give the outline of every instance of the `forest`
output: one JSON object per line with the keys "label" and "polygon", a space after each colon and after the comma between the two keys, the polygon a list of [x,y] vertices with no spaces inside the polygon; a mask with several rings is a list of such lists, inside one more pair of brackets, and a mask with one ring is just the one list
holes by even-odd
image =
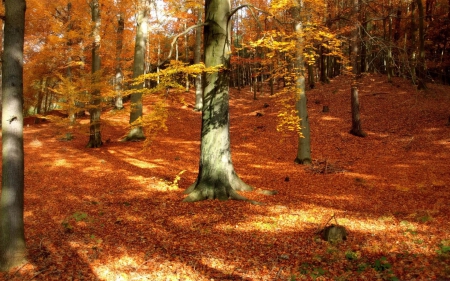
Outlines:
{"label": "forest", "polygon": [[64,0],[46,1],[4,0],[0,10],[2,22],[1,79],[2,182],[0,206],[0,280],[450,280],[450,172],[450,45],[450,1],[432,0],[248,0],[180,0]]}

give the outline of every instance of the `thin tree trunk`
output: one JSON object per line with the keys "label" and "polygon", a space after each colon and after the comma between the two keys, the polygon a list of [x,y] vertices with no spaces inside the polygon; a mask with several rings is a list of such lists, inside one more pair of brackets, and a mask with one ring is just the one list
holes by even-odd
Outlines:
{"label": "thin tree trunk", "polygon": [[298,145],[297,154],[295,159],[295,163],[308,165],[311,164],[310,134],[309,119],[307,109],[307,100],[305,88],[304,63],[303,54],[304,49],[303,47],[304,41],[302,37],[303,31],[303,23],[300,14],[303,5],[302,0],[300,0],[297,8],[293,9],[293,13],[295,13],[294,18],[296,18],[295,26],[295,30],[299,37],[297,40],[296,68],[296,92],[298,96],[298,100],[296,102],[296,107],[298,114],[300,124],[300,134],[298,138]]}
{"label": "thin tree trunk", "polygon": [[5,0],[4,50],[2,60],[2,176],[2,187],[0,203],[0,270],[6,271],[25,262],[26,256],[26,248],[24,230],[24,159],[23,136],[23,58],[24,36],[26,1],[22,0]]}
{"label": "thin tree trunk", "polygon": [[121,11],[117,24],[116,55],[116,72],[114,80],[115,82],[115,90],[116,94],[115,99],[115,104],[114,104],[116,109],[123,109],[123,99],[122,95],[123,81],[122,64],[121,59],[121,55],[123,47],[123,42],[124,20],[124,16]]}
{"label": "thin tree trunk", "polygon": [[[352,65],[352,69],[354,77],[354,81],[351,87],[351,103],[352,121],[352,125],[350,133],[356,136],[365,137],[366,133],[362,129],[360,117],[360,106],[359,102],[357,81],[361,74],[358,67],[359,66],[358,61],[359,48],[360,28],[358,20],[357,20],[354,27],[352,39],[352,51],[351,55]],[[355,17],[359,18],[359,0],[354,0],[354,9]]]}
{"label": "thin tree trunk", "polygon": [[424,31],[424,12],[422,0],[416,0],[417,4],[418,14],[419,14],[418,18],[419,28],[419,45],[417,69],[418,87],[419,90],[424,89],[426,89],[426,64],[425,57],[424,42],[425,38]]}
{"label": "thin tree trunk", "polygon": [[[137,20],[137,25],[133,69],[133,78],[135,79],[144,74],[146,45],[147,29],[147,9],[145,0],[141,0]],[[143,108],[142,101],[142,92],[144,88],[144,83],[140,83],[134,86],[133,85],[134,92],[131,96],[130,102],[131,104],[130,119],[130,123],[132,127],[130,131],[124,140],[127,141],[140,141],[145,139],[142,123]]]}
{"label": "thin tree trunk", "polygon": [[[202,94],[203,96],[202,81],[202,76],[203,74],[195,76],[195,95],[196,99],[195,103],[194,110],[199,111],[203,110],[202,109],[203,101]],[[196,30],[195,44],[194,53],[194,64],[197,64],[201,62],[201,55],[202,33],[202,27],[197,27]],[[197,11],[197,24],[201,24],[203,16],[202,9],[199,8]]]}
{"label": "thin tree trunk", "polygon": [[94,0],[91,2],[92,16],[92,20],[94,23],[94,28],[93,32],[94,40],[92,50],[92,74],[93,90],[91,94],[91,108],[89,109],[90,115],[90,137],[88,142],[87,147],[92,148],[100,147],[103,143],[101,139],[101,127],[100,120],[101,110],[100,106],[101,100],[101,96],[100,91],[97,84],[99,80],[100,62],[100,57],[99,53],[100,45],[100,26],[101,22],[100,15],[99,0]]}

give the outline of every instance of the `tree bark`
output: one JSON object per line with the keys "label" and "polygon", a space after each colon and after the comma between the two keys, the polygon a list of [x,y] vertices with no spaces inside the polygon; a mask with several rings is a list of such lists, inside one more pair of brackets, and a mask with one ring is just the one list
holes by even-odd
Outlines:
{"label": "tree bark", "polygon": [[[360,116],[360,106],[358,94],[358,90],[357,81],[361,74],[360,71],[358,61],[359,50],[360,42],[359,44],[360,32],[360,25],[357,19],[354,27],[352,39],[352,43],[351,50],[352,48],[351,56],[352,70],[354,77],[354,81],[351,87],[351,103],[352,121],[352,125],[350,133],[356,136],[365,137],[366,133],[362,129],[361,121]],[[354,0],[354,8],[353,6],[354,16],[359,19],[359,0]]]}
{"label": "tree bark", "polygon": [[[195,103],[194,110],[199,111],[203,110],[202,109],[203,103],[203,98],[202,75],[197,75],[195,78],[195,95],[196,99]],[[201,54],[202,32],[202,27],[201,27],[196,28],[196,29],[194,53],[194,64],[197,64],[201,62]],[[197,12],[197,24],[201,24],[203,15],[202,10],[199,8]]]}
{"label": "tree bark", "polygon": [[418,13],[419,35],[419,44],[418,59],[417,68],[418,88],[419,90],[426,89],[426,80],[425,82],[426,76],[425,55],[424,42],[425,38],[424,31],[424,10],[422,0],[416,0],[417,4]]}
{"label": "tree bark", "polygon": [[89,141],[87,145],[88,148],[94,148],[102,146],[103,143],[101,139],[100,120],[101,110],[100,106],[101,98],[100,91],[97,85],[99,79],[98,77],[100,69],[100,57],[99,53],[100,43],[100,13],[99,4],[98,0],[93,0],[91,3],[92,20],[94,23],[94,27],[93,34],[94,40],[92,48],[92,65],[91,72],[93,76],[92,80],[93,86],[93,90],[91,94],[91,108],[89,109],[90,115],[90,136]]}
{"label": "tree bark", "polygon": [[231,199],[246,200],[246,198],[238,194],[236,190],[252,190],[252,188],[241,180],[235,172],[231,159],[229,124],[229,89],[230,57],[230,31],[229,18],[231,10],[229,0],[205,0],[205,23],[207,24],[204,28],[204,50],[206,67],[211,67],[223,65],[219,71],[206,74],[204,88],[202,116],[201,145],[199,171],[197,180],[184,192],[190,194],[183,200],[188,203],[206,199],[215,199],[224,200]]}
{"label": "tree bark", "polygon": [[2,188],[0,204],[0,270],[6,271],[25,262],[26,250],[23,215],[24,211],[24,159],[23,136],[23,58],[25,15],[26,5],[25,0],[5,0],[4,50],[2,60],[2,174]]}
{"label": "tree bark", "polygon": [[[144,74],[144,67],[146,46],[147,24],[147,9],[145,0],[141,0],[140,3],[139,12],[137,18],[137,26],[135,44],[135,48],[133,68],[133,77],[134,79]],[[132,128],[124,140],[127,141],[140,141],[145,139],[143,128],[139,119],[141,119],[143,114],[142,95],[142,91],[144,87],[144,83],[139,83],[133,87],[135,91],[131,96],[130,103],[131,101],[130,122]]]}
{"label": "tree bark", "polygon": [[307,101],[305,89],[304,63],[303,54],[304,49],[303,46],[304,42],[302,37],[303,31],[303,23],[300,14],[302,6],[302,0],[300,0],[297,8],[293,9],[295,20],[296,18],[295,27],[295,31],[299,37],[297,40],[296,68],[296,92],[298,96],[296,103],[296,107],[300,121],[300,135],[298,138],[298,144],[297,155],[295,159],[295,163],[308,165],[311,164],[310,134],[309,119],[307,109]]}
{"label": "tree bark", "polygon": [[123,41],[124,21],[124,16],[121,11],[117,24],[117,28],[116,51],[116,72],[114,80],[115,82],[115,90],[116,94],[115,101],[114,105],[116,109],[123,109],[123,99],[122,95],[123,81],[123,77],[121,57],[123,46]]}

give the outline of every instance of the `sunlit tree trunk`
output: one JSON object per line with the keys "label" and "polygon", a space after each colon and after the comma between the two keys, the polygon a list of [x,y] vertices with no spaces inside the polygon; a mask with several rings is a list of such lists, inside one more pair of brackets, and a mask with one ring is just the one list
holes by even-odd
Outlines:
{"label": "sunlit tree trunk", "polygon": [[122,95],[123,81],[122,62],[121,57],[123,46],[123,41],[124,21],[123,14],[121,11],[117,24],[117,28],[116,51],[116,69],[114,78],[116,95],[115,99],[115,103],[114,105],[116,109],[123,109],[123,99]]}
{"label": "sunlit tree trunk", "polygon": [[[133,69],[133,78],[136,78],[144,74],[146,44],[147,28],[147,9],[145,0],[141,0],[137,17],[137,26],[135,43],[135,47]],[[142,91],[144,87],[144,83],[143,82],[133,86],[134,91],[131,95],[130,103],[131,101],[130,123],[132,127],[125,139],[127,141],[139,141],[145,139],[145,137],[141,121],[143,113],[142,96]]]}
{"label": "sunlit tree trunk", "polygon": [[304,49],[303,48],[303,22],[300,13],[303,5],[302,0],[299,0],[297,8],[292,9],[294,15],[295,23],[295,31],[298,35],[296,50],[296,76],[296,92],[297,96],[296,107],[300,121],[300,135],[298,138],[298,144],[297,155],[294,161],[299,164],[304,164],[308,165],[311,164],[310,134],[309,119],[307,109],[307,99],[305,89],[304,63],[303,54]]}
{"label": "sunlit tree trunk", "polygon": [[99,0],[94,0],[91,2],[92,20],[94,23],[94,27],[93,34],[94,40],[92,48],[92,76],[93,90],[91,94],[91,108],[89,109],[90,115],[90,137],[88,142],[87,147],[91,148],[98,147],[102,146],[101,133],[100,126],[101,128],[100,120],[101,110],[100,106],[101,100],[101,96],[100,91],[97,84],[99,80],[100,62],[100,57],[99,53],[100,45],[100,23],[101,25],[100,13]]}
{"label": "sunlit tree trunk", "polygon": [[[69,119],[71,124],[75,124],[76,120],[76,92],[72,90],[71,90],[69,94],[69,97],[67,101],[68,105],[68,111]],[[72,40],[68,35],[67,48],[67,78],[70,84],[71,83],[72,83],[72,53],[71,55],[72,49],[72,44],[73,44]],[[67,29],[67,36],[72,30],[72,23],[71,18],[72,8],[72,4],[70,1],[67,5],[67,22],[68,20]]]}
{"label": "sunlit tree trunk", "polygon": [[218,199],[222,200],[233,199],[246,199],[236,192],[236,190],[251,190],[252,188],[241,180],[235,172],[231,159],[229,124],[229,89],[230,57],[230,25],[228,21],[230,14],[230,0],[205,0],[205,23],[207,24],[204,28],[204,50],[206,67],[223,66],[221,70],[211,73],[207,73],[205,77],[202,116],[201,142],[199,172],[196,182],[185,191],[189,194],[183,201],[192,202],[207,199]]}
{"label": "sunlit tree trunk", "polygon": [[[202,86],[202,75],[197,75],[195,78],[195,95],[196,99],[195,103],[194,110],[198,111],[202,110],[202,104],[203,106],[202,97],[203,93]],[[202,27],[201,27],[196,28],[196,29],[194,53],[194,64],[197,64],[201,62],[201,55],[202,33]],[[203,12],[202,14],[202,9],[199,8],[197,11],[197,24],[201,24],[202,22]]]}
{"label": "sunlit tree trunk", "polygon": [[24,36],[25,16],[26,4],[24,0],[5,0],[4,49],[2,59],[2,182],[0,205],[0,270],[6,271],[25,262],[26,250],[24,231],[24,159],[23,136],[23,58]]}

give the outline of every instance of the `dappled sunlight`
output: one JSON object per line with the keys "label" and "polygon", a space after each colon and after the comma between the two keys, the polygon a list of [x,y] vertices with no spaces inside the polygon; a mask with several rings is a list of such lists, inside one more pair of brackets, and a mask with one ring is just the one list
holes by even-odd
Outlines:
{"label": "dappled sunlight", "polygon": [[[309,91],[309,117],[311,122],[313,167],[293,163],[297,150],[297,139],[294,133],[281,134],[276,131],[277,114],[281,106],[274,98],[263,94],[253,101],[253,92],[232,90],[230,114],[232,159],[238,176],[256,190],[238,193],[252,201],[229,200],[225,201],[209,200],[193,203],[181,203],[186,196],[183,191],[196,180],[199,167],[200,113],[192,111],[195,95],[185,95],[189,106],[180,110],[180,101],[168,99],[169,117],[167,121],[168,131],[157,134],[145,150],[142,143],[119,142],[128,129],[129,113],[125,110],[109,114],[118,122],[102,124],[103,148],[87,149],[88,133],[75,131],[73,140],[59,141],[60,130],[51,123],[30,126],[24,136],[26,162],[25,183],[25,229],[30,262],[19,270],[15,269],[5,280],[61,280],[65,278],[84,280],[190,280],[201,281],[222,280],[284,280],[310,278],[318,267],[324,270],[323,280],[370,280],[387,278],[373,267],[376,261],[385,256],[399,280],[444,278],[448,263],[446,243],[450,243],[448,219],[449,145],[447,129],[424,131],[428,128],[440,128],[442,104],[432,99],[420,100],[420,106],[410,107],[422,95],[412,91],[400,95],[395,91],[381,95],[393,86],[382,81],[385,77],[369,77],[386,89],[366,90],[361,97],[363,125],[370,133],[367,138],[357,138],[348,133],[350,123],[348,93],[349,81],[343,76]],[[337,244],[331,244],[322,239],[320,230],[328,223],[343,226],[348,232],[347,240]],[[440,111],[424,120],[417,112],[423,105]],[[332,108],[326,115],[321,112],[323,104],[332,101]],[[279,193],[271,196],[261,191],[275,190]],[[253,116],[255,112],[265,113],[261,117]]]}
{"label": "dappled sunlight", "polygon": [[[120,258],[112,260],[104,264],[95,264],[91,267],[99,279],[107,281],[147,280],[178,280],[195,281],[202,277],[195,268],[186,267],[183,262],[169,261],[165,261],[159,258],[148,257],[145,261],[142,257],[125,255]],[[158,261],[157,265],[154,264],[154,260]]]}
{"label": "dappled sunlight", "polygon": [[121,158],[122,160],[127,162],[130,164],[143,169],[149,169],[156,168],[159,166],[145,161],[142,161],[135,158]]}
{"label": "dappled sunlight", "polygon": [[434,144],[441,145],[445,146],[446,148],[450,148],[450,139],[444,139],[436,141],[435,140]]}
{"label": "dappled sunlight", "polygon": [[69,162],[65,159],[58,159],[53,162],[53,164],[54,166],[59,167],[63,167],[68,168],[72,167],[72,165],[68,163]]}
{"label": "dappled sunlight", "polygon": [[333,121],[342,122],[342,119],[340,118],[338,118],[330,116],[323,116],[319,119],[326,121]]}
{"label": "dappled sunlight", "polygon": [[347,176],[353,177],[359,179],[357,178],[369,180],[373,179],[377,179],[378,178],[377,176],[365,174],[353,172],[345,172],[344,175]]}

